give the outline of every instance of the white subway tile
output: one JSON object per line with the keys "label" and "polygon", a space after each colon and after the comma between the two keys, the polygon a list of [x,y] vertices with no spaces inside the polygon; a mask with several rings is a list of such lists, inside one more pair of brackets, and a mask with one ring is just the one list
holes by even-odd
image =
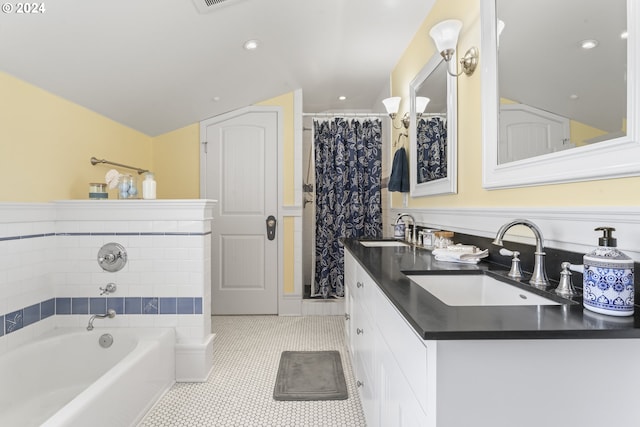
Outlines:
{"label": "white subway tile", "polygon": [[154,324],[155,327],[169,328],[175,328],[178,323],[178,316],[176,315],[164,314],[160,314],[156,316],[155,315]]}
{"label": "white subway tile", "polygon": [[178,221],[166,221],[154,220],[152,226],[153,232],[161,232],[165,233],[170,232],[177,232],[178,230]]}

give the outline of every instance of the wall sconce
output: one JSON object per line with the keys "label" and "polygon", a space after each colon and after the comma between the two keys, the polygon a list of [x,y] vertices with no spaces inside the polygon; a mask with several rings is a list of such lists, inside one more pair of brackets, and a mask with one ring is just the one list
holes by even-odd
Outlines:
{"label": "wall sconce", "polygon": [[[437,49],[446,62],[449,63],[455,51],[457,45],[459,33],[462,27],[462,22],[458,20],[445,20],[433,26],[429,33],[433,40]],[[478,63],[479,53],[477,47],[471,47],[459,62],[462,66],[462,71],[456,74],[452,73],[448,68],[448,73],[454,77],[460,76],[463,72],[467,75],[472,75],[476,68]]]}
{"label": "wall sconce", "polygon": [[426,109],[427,106],[430,101],[430,98],[426,97],[422,97],[418,96],[415,100],[416,106],[416,115],[419,119],[423,114]]}
{"label": "wall sconce", "polygon": [[[391,97],[382,100],[387,112],[392,121],[392,126],[396,129],[401,129],[401,127],[395,127],[394,121],[397,116],[401,99],[401,97]],[[405,113],[401,120],[404,129],[408,129],[410,124],[409,113]]]}

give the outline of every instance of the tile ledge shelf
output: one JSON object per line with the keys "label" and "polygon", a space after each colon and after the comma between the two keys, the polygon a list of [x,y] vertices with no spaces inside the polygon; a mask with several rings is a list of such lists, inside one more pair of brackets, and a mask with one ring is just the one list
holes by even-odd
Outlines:
{"label": "tile ledge shelf", "polygon": [[[126,216],[126,220],[169,220],[178,218],[182,220],[196,220],[211,219],[213,215],[213,207],[218,201],[209,199],[165,199],[145,200],[141,199],[125,200],[64,200],[49,202],[0,202],[0,223],[24,222],[96,220],[118,220]],[[113,218],[113,212],[118,212],[119,218]]]}

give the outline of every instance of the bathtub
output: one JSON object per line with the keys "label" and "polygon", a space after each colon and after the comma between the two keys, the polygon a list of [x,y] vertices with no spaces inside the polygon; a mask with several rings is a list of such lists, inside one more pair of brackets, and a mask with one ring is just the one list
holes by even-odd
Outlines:
{"label": "bathtub", "polygon": [[[83,426],[134,426],[175,381],[175,338],[173,329],[96,328],[92,331],[81,329],[56,329],[51,333],[5,354],[0,357],[0,426]],[[110,339],[103,334],[110,334],[113,339],[112,345],[106,349],[99,343]]]}

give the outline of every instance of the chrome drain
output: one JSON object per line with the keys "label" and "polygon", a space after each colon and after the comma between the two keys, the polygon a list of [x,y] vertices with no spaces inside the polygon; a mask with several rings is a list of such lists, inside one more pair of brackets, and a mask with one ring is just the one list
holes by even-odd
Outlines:
{"label": "chrome drain", "polygon": [[113,337],[112,335],[107,333],[100,336],[99,341],[100,346],[103,348],[109,348],[113,343]]}

